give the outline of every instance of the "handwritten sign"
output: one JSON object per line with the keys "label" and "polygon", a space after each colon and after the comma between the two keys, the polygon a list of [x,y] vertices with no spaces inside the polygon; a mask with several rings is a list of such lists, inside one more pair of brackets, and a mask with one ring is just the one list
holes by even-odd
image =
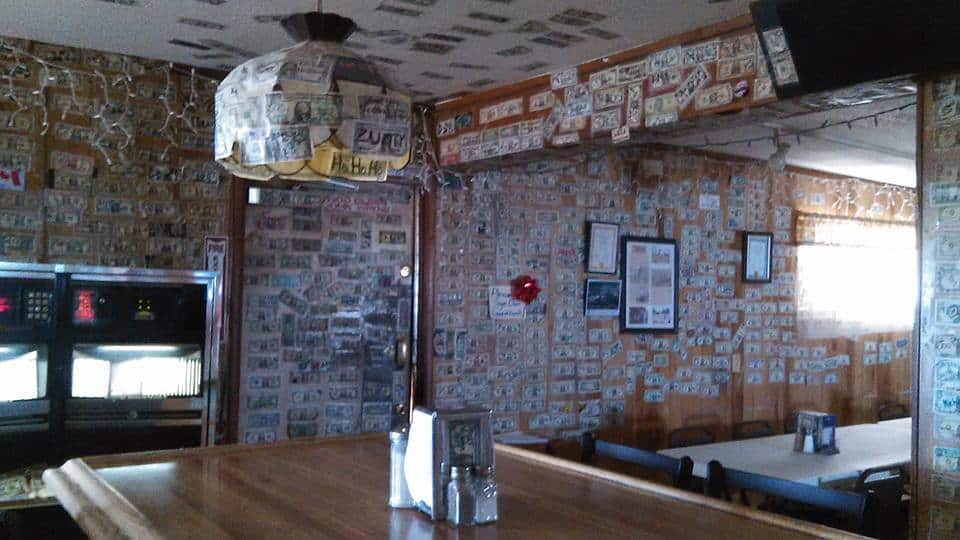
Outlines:
{"label": "handwritten sign", "polygon": [[525,305],[512,297],[510,286],[491,286],[489,294],[489,310],[492,319],[525,319]]}

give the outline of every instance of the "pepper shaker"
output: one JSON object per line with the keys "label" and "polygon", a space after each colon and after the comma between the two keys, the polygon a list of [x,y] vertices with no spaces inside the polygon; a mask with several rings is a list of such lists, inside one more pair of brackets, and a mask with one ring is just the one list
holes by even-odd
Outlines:
{"label": "pepper shaker", "polygon": [[457,526],[469,526],[474,524],[475,500],[473,493],[472,476],[470,468],[462,466],[451,466],[450,471],[451,479],[447,487],[447,511],[446,516],[448,521]]}
{"label": "pepper shaker", "polygon": [[497,521],[498,517],[498,487],[494,477],[494,471],[492,467],[486,467],[477,476],[474,482],[475,504],[475,523],[480,524],[489,523]]}

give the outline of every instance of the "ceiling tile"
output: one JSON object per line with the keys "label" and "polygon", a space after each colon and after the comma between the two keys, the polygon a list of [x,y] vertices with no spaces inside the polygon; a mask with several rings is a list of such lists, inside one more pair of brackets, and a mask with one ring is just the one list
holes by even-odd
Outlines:
{"label": "ceiling tile", "polygon": [[[446,0],[323,0],[325,10],[353,18],[360,28],[348,42],[348,47],[387,66],[417,66],[416,70],[396,69],[391,76],[397,81],[424,94],[444,98],[463,91],[476,91],[478,83],[505,84],[579,63],[747,13],[750,0],[732,0],[722,3],[699,0]],[[229,69],[248,58],[294,44],[280,26],[279,20],[290,14],[316,9],[317,0],[76,0],[3,0],[0,35],[147,57],[210,68]]]}

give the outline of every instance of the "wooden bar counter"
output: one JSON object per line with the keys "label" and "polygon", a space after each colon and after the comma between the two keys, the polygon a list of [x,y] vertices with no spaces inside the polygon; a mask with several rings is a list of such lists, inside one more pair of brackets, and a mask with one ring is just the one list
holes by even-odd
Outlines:
{"label": "wooden bar counter", "polygon": [[213,538],[285,539],[304,538],[358,539],[363,538],[410,540],[432,538],[524,539],[537,538],[627,538],[748,538],[753,539],[858,538],[836,530],[757,511],[529,451],[498,445],[496,452],[500,518],[498,523],[458,530],[444,523],[434,523],[416,510],[390,510],[386,505],[388,477],[388,442],[385,434],[352,438],[298,441],[252,446],[230,446],[95,457],[72,460],[60,468],[45,471],[44,480],[66,510],[92,539]]}

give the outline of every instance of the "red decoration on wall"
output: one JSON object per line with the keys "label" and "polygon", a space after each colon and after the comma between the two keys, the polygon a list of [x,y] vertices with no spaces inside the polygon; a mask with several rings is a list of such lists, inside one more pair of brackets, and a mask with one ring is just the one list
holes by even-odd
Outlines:
{"label": "red decoration on wall", "polygon": [[524,275],[514,279],[511,283],[511,287],[512,297],[526,304],[529,304],[536,299],[541,290],[537,285],[537,282],[530,275]]}

